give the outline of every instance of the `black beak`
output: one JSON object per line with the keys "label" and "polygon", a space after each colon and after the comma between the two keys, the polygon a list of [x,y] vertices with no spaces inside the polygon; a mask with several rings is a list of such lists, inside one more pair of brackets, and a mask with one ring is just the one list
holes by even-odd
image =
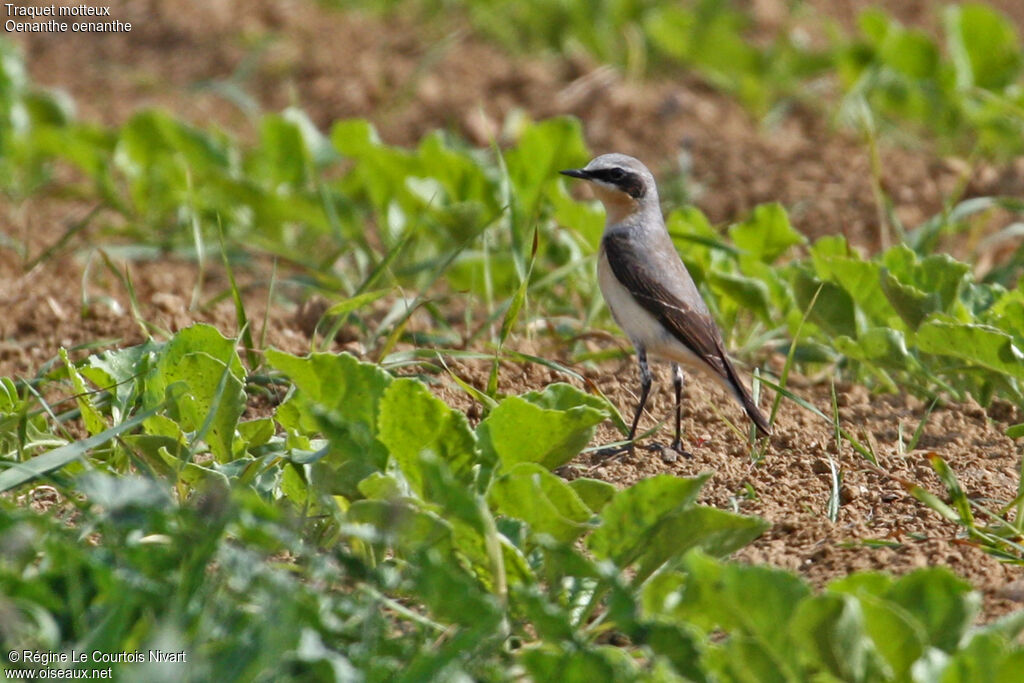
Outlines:
{"label": "black beak", "polygon": [[592,176],[588,171],[581,169],[569,169],[560,171],[561,174],[572,177],[576,178],[585,179],[589,180]]}

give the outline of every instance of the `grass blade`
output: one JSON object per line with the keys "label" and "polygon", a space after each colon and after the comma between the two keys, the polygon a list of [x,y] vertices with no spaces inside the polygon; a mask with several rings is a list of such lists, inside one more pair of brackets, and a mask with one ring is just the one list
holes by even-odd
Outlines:
{"label": "grass blade", "polygon": [[6,491],[43,476],[85,456],[90,450],[105,443],[118,436],[133,429],[162,409],[163,404],[137,415],[130,419],[97,435],[58,448],[36,457],[24,463],[10,463],[9,468],[0,473],[0,492]]}

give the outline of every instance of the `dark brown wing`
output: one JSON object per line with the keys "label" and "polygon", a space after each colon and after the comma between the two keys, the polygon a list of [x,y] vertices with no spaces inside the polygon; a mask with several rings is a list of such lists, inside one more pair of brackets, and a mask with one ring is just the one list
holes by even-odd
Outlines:
{"label": "dark brown wing", "polygon": [[750,417],[763,433],[770,434],[770,426],[753,401],[728,357],[719,331],[690,277],[666,235],[663,244],[656,244],[657,248],[641,250],[627,231],[611,231],[603,237],[605,254],[613,274],[629,291],[639,304],[660,322],[662,326],[731,386]]}
{"label": "dark brown wing", "polygon": [[[689,286],[690,277],[674,251],[666,255],[659,249],[646,249],[642,251],[627,232],[610,232],[604,236],[605,253],[614,276],[625,286],[641,306],[655,317],[672,335],[723,377],[727,377],[720,334],[695,287],[679,286],[680,282]],[[671,287],[665,283],[676,283],[676,287]]]}

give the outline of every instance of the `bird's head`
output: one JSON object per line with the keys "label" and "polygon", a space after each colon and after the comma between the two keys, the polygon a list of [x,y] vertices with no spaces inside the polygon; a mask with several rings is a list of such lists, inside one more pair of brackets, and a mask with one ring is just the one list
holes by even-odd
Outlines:
{"label": "bird's head", "polygon": [[624,154],[612,153],[599,156],[590,161],[584,168],[560,171],[565,175],[586,180],[594,186],[597,196],[605,206],[610,223],[616,223],[646,205],[658,206],[657,190],[654,178],[645,165],[635,158]]}

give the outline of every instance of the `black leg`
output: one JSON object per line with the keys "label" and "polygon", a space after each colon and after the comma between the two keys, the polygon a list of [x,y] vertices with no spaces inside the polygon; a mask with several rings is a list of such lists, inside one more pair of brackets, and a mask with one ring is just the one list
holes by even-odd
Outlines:
{"label": "black leg", "polygon": [[675,437],[670,447],[681,453],[682,453],[681,432],[681,416],[682,410],[681,403],[681,399],[684,380],[684,374],[681,368],[677,363],[672,363],[673,378],[673,382],[675,393]]}
{"label": "black leg", "polygon": [[639,421],[647,400],[652,384],[652,376],[648,366],[646,352],[643,347],[637,347],[638,362],[641,373],[641,394],[628,437],[630,442],[628,449],[631,454],[634,448],[633,441],[635,437]]}
{"label": "black leg", "polygon": [[594,453],[595,459],[601,460],[626,453],[633,454],[634,450],[634,440],[638,426],[639,420],[645,406],[653,381],[647,362],[646,350],[641,347],[637,347],[638,362],[641,374],[641,393],[639,403],[633,418],[628,438],[628,444],[624,446],[608,447],[600,449]]}

